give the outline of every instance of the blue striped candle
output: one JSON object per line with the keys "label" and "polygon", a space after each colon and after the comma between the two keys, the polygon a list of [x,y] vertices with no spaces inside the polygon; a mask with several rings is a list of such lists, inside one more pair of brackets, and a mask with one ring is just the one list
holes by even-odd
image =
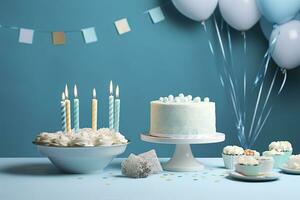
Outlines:
{"label": "blue striped candle", "polygon": [[115,113],[114,118],[115,116],[114,123],[114,128],[116,132],[119,132],[119,128],[120,114],[120,106],[119,91],[119,86],[117,86],[116,88],[116,92],[115,107]]}
{"label": "blue striped candle", "polygon": [[113,89],[113,85],[111,80],[110,82],[110,89],[109,104],[109,129],[112,130],[114,129],[114,102]]}
{"label": "blue striped candle", "polygon": [[79,102],[77,90],[77,86],[75,84],[74,89],[74,129],[76,133],[79,129]]}
{"label": "blue striped candle", "polygon": [[65,132],[66,130],[66,115],[65,100],[65,95],[63,91],[61,101],[61,115],[62,131]]}

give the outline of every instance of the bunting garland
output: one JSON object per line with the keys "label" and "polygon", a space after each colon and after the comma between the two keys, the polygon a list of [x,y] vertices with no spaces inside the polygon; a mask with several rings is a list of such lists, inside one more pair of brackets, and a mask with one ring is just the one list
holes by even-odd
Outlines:
{"label": "bunting garland", "polygon": [[[15,30],[19,32],[18,42],[24,44],[33,44],[35,35],[39,32],[44,33],[48,33],[52,38],[52,44],[55,45],[64,45],[67,43],[66,38],[66,33],[78,33],[82,35],[84,43],[87,44],[94,43],[98,41],[98,39],[95,27],[91,27],[83,28],[79,30],[54,31],[42,30],[19,27],[12,26],[0,25],[0,28],[5,29]],[[146,11],[143,13],[149,15],[152,22],[154,24],[161,22],[165,20],[165,16],[161,8],[162,7],[168,4],[166,4],[159,6]],[[115,27],[119,35],[125,34],[131,31],[131,26],[130,26],[127,18],[122,18],[114,22]]]}

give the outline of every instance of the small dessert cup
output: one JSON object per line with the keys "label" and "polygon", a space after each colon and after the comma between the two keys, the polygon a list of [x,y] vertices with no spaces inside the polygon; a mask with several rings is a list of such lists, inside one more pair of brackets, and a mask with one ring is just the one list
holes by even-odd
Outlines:
{"label": "small dessert cup", "polygon": [[262,170],[260,169],[262,168],[260,164],[256,165],[246,165],[237,163],[235,166],[235,169],[237,172],[246,176],[256,176],[260,175]]}
{"label": "small dessert cup", "polygon": [[222,157],[224,162],[225,168],[233,170],[238,158],[242,155],[231,155],[222,153]]}
{"label": "small dessert cup", "polygon": [[289,160],[289,158],[292,154],[292,150],[288,151],[284,151],[282,152],[284,157],[283,160],[284,164],[285,163]]}
{"label": "small dessert cup", "polygon": [[288,157],[281,152],[279,152],[276,154],[272,154],[268,153],[271,151],[265,151],[263,154],[263,156],[268,157],[272,157],[274,161],[273,168],[281,168],[287,161]]}
{"label": "small dessert cup", "polygon": [[273,157],[269,157],[263,156],[259,158],[259,160],[261,164],[261,173],[263,174],[267,174],[271,173],[273,168],[274,162],[274,161]]}

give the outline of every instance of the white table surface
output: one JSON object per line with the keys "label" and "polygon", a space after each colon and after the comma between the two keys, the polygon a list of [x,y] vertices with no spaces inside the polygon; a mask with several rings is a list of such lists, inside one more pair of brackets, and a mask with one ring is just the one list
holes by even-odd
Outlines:
{"label": "white table surface", "polygon": [[[163,200],[170,199],[174,200],[181,199],[187,200],[216,199],[222,199],[226,200],[235,199],[245,200],[270,199],[274,200],[293,199],[299,199],[300,176],[292,175],[280,174],[280,180],[271,182],[244,182],[233,180],[227,177],[228,170],[223,168],[223,162],[221,158],[202,158],[198,159],[207,166],[206,169],[200,172],[164,172],[160,174],[148,176],[148,178],[138,179],[127,178],[122,176],[120,170],[120,163],[123,159],[115,159],[102,173],[85,175],[71,174],[64,174],[59,171],[45,158],[0,158],[0,200],[52,200],[61,199],[65,200],[69,199],[76,200],[116,200],[120,199],[131,200],[151,200],[156,199]],[[162,159],[163,163],[167,159]]]}

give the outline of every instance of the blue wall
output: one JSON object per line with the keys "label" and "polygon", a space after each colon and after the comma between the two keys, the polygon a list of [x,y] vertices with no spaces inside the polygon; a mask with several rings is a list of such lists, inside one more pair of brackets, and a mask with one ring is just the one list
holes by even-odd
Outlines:
{"label": "blue wall", "polygon": [[[148,130],[149,124],[149,102],[163,95],[183,93],[198,96],[208,96],[217,103],[217,127],[219,131],[226,133],[226,142],[221,144],[203,145],[197,145],[193,147],[197,156],[219,156],[222,148],[226,144],[237,144],[232,110],[219,81],[214,59],[210,53],[207,42],[207,37],[200,24],[191,21],[179,14],[171,4],[164,7],[166,18],[164,22],[154,25],[144,11],[164,2],[157,0],[150,1],[132,0],[128,1],[108,0],[101,1],[97,0],[84,1],[76,0],[67,0],[63,1],[55,0],[47,1],[29,0],[25,1],[9,0],[1,0],[0,5],[0,23],[15,26],[56,31],[95,26],[97,31],[99,42],[87,45],[83,43],[81,34],[67,34],[67,45],[61,46],[51,46],[51,36],[46,33],[36,33],[33,45],[24,45],[17,42],[19,32],[0,28],[0,156],[38,156],[36,149],[31,143],[34,137],[41,131],[54,131],[60,129],[60,112],[59,108],[60,96],[66,82],[71,86],[77,82],[81,103],[81,126],[90,126],[90,101],[92,88],[97,87],[100,109],[99,126],[107,126],[107,93],[109,80],[113,80],[120,85],[122,102],[121,130],[132,142],[126,152],[125,156],[132,152],[137,153],[153,148],[157,150],[160,156],[170,156],[173,149],[173,145],[156,145],[143,142],[139,140],[139,134]],[[300,110],[299,101],[300,71],[297,69],[290,72],[285,90],[280,98],[276,99],[276,105],[268,122],[256,145],[257,150],[264,150],[269,142],[279,139],[291,140],[294,144],[296,151],[300,152],[300,146],[295,144],[300,139],[298,126],[299,122],[298,114]],[[248,31],[248,54],[246,60],[242,55],[242,38],[240,33],[234,32],[234,53],[236,66],[246,64],[253,73],[258,68],[267,44],[258,26]],[[130,33],[120,36],[116,32],[113,23],[116,19],[127,17],[132,29]],[[211,37],[215,37],[215,32],[210,32]]]}

